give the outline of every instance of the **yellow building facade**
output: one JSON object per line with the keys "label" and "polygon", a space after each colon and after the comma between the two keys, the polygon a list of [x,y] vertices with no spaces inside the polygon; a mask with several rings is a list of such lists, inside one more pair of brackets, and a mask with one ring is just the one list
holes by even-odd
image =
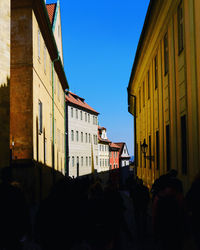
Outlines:
{"label": "yellow building facade", "polygon": [[[11,163],[14,177],[20,181],[26,190],[33,190],[29,193],[33,193],[36,186],[40,189],[40,192],[46,193],[51,184],[53,175],[54,182],[57,175],[65,175],[65,90],[69,88],[63,66],[62,41],[60,14],[60,6],[56,5],[57,17],[51,24],[44,0],[43,1],[37,0],[11,0],[10,39],[10,78],[9,101],[9,111],[7,115],[9,122],[9,141],[8,146],[3,142],[2,147],[8,147],[7,153],[2,156],[1,167],[6,167],[5,163]],[[59,30],[59,35],[55,32]]]}
{"label": "yellow building facade", "polygon": [[[144,180],[145,184],[150,187],[156,178],[172,169],[177,169],[179,178],[183,181],[184,190],[187,190],[200,170],[200,77],[200,22],[198,19],[198,13],[200,9],[200,2],[197,0],[176,0],[160,1],[151,0],[149,6],[142,32],[138,46],[132,70],[128,88],[128,96],[129,112],[134,115],[135,123],[135,154],[137,169],[137,175]],[[148,145],[145,158],[141,146],[144,142],[144,138],[147,145]]]}

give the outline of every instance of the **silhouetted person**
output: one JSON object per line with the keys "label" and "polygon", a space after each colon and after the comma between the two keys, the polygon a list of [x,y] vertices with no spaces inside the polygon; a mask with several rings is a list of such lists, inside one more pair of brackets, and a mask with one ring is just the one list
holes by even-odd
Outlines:
{"label": "silhouetted person", "polygon": [[187,209],[189,214],[191,226],[192,233],[194,237],[195,242],[199,250],[200,248],[200,177],[199,175],[193,183],[192,183],[191,187],[186,196]]}
{"label": "silhouetted person", "polygon": [[154,234],[156,242],[160,245],[162,249],[182,249],[183,244],[183,238],[185,235],[185,222],[184,199],[183,194],[182,183],[177,177],[177,170],[173,170],[166,174],[162,176],[156,180],[152,188],[153,190],[153,224]]}
{"label": "silhouetted person", "polygon": [[136,184],[133,189],[132,192],[131,196],[132,196],[134,206],[136,223],[137,227],[137,231],[138,235],[139,238],[143,238],[146,233],[147,219],[147,212],[148,206],[150,199],[149,190],[143,183],[142,179],[137,179]]}
{"label": "silhouetted person", "polygon": [[16,249],[14,250],[19,250],[23,248],[23,243],[30,232],[30,222],[29,218],[28,209],[25,198],[21,190],[15,186],[8,183],[1,183],[0,186],[0,249],[11,250]]}
{"label": "silhouetted person", "polygon": [[116,249],[116,245],[117,237],[119,236],[119,232],[122,226],[123,216],[123,205],[122,200],[118,192],[111,190],[107,189],[100,197],[99,195],[91,197],[85,209],[85,229],[86,233],[85,238],[91,250],[107,250]]}
{"label": "silhouetted person", "polygon": [[84,228],[85,226],[82,221],[84,217],[82,210],[84,206],[87,196],[85,195],[87,187],[87,181],[85,184],[84,180],[72,179],[67,179],[65,178],[56,183],[51,192],[48,198],[42,203],[38,213],[36,225],[36,229],[37,241],[41,246],[43,250],[58,250],[63,249],[67,250],[72,248],[76,244],[82,240],[82,234],[84,234]]}

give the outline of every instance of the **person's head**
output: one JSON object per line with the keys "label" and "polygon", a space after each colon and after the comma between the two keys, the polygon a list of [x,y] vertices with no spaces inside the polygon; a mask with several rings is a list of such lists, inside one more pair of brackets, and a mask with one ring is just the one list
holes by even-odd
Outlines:
{"label": "person's head", "polygon": [[175,178],[176,178],[178,174],[177,170],[173,169],[171,169],[168,174],[170,177]]}

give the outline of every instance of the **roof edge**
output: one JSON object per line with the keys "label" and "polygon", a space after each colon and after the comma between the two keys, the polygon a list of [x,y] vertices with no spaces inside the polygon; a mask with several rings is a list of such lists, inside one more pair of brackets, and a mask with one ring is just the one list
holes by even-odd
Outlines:
{"label": "roof edge", "polygon": [[151,15],[150,14],[152,10],[155,3],[155,0],[150,0],[150,1],[147,12],[144,22],[142,30],[139,41],[136,52],[134,62],[133,64],[131,73],[127,90],[128,90],[128,94],[130,94],[130,86],[134,78],[137,66],[137,65],[139,58],[140,53],[142,46],[145,37],[148,24],[148,22],[150,18]]}

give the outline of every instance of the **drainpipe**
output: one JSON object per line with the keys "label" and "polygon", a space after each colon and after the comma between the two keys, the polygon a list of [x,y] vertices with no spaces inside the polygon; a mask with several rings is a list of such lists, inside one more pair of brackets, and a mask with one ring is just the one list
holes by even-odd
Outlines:
{"label": "drainpipe", "polygon": [[68,131],[68,121],[66,121],[67,116],[68,118],[68,113],[66,101],[65,94],[66,96],[66,92],[64,90],[64,122],[65,126],[64,137],[64,147],[65,163],[65,176],[69,176],[68,160],[68,133],[67,135]]}
{"label": "drainpipe", "polygon": [[59,61],[60,57],[58,53],[58,57],[52,61],[52,162],[53,178],[53,186],[55,183],[55,140],[54,125],[55,127],[54,122],[54,63],[57,61]]}
{"label": "drainpipe", "polygon": [[[136,96],[131,94],[129,91],[128,87],[127,89],[128,93],[128,109],[129,113],[133,115],[134,119],[134,163],[135,161],[134,174],[136,178],[137,170],[137,161],[138,163],[137,154],[137,145],[136,132],[137,134],[136,129]],[[130,98],[131,96],[134,100],[133,102],[134,106],[134,110],[131,110],[130,107],[131,106],[130,103]]]}

